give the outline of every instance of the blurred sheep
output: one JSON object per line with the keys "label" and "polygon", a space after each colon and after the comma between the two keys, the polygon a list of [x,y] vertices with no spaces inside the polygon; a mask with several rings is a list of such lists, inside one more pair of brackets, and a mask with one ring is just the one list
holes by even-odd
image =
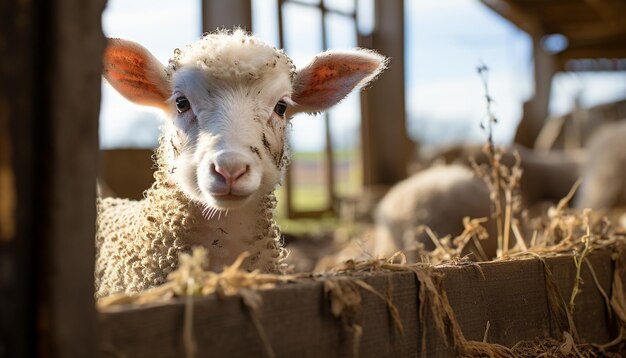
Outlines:
{"label": "blurred sheep", "polygon": [[[382,200],[376,210],[376,219],[377,233],[374,253],[378,255],[387,256],[398,250],[411,251],[417,245],[428,251],[435,249],[433,241],[420,227],[427,226],[440,238],[449,235],[454,238],[462,233],[464,229],[463,218],[490,218],[485,224],[489,238],[480,242],[482,251],[470,244],[463,253],[473,252],[474,260],[494,258],[496,254],[496,231],[491,208],[490,193],[484,182],[469,167],[472,160],[479,164],[486,164],[488,160],[480,145],[474,146],[459,146],[442,151],[439,161],[447,164],[432,166],[395,185]],[[584,160],[584,156],[564,153],[559,151],[549,152],[541,152],[515,147],[520,156],[522,173],[519,191],[522,207],[535,212],[545,212],[546,203],[555,203],[566,195],[580,176],[580,168]],[[515,158],[510,149],[502,155],[501,163],[510,168],[515,164]]]}
{"label": "blurred sheep", "polygon": [[[375,212],[376,232],[374,248],[374,255],[387,257],[399,250],[413,250],[416,244],[422,244],[424,250],[432,251],[436,246],[426,232],[419,230],[419,226],[428,226],[439,238],[449,235],[455,237],[464,231],[463,217],[477,218],[490,217],[490,193],[485,183],[468,168],[460,165],[438,165],[417,173],[393,186],[378,205]],[[495,255],[496,251],[495,238],[482,243],[482,248],[489,259]],[[487,223],[492,239],[496,236],[493,221]]]}
{"label": "blurred sheep", "polygon": [[609,209],[626,206],[626,120],[603,125],[590,140],[588,148],[588,159],[583,168],[583,183],[574,203],[576,208],[588,208],[596,210],[603,209]]}

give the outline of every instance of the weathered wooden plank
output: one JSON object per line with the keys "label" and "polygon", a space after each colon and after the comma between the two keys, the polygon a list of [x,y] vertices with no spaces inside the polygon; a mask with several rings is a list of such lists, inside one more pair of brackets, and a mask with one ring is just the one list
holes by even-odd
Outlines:
{"label": "weathered wooden plank", "polygon": [[523,113],[516,132],[514,142],[532,148],[544,124],[549,112],[549,97],[551,89],[552,79],[557,71],[555,56],[543,49],[541,42],[542,36],[536,36],[532,37],[533,45],[534,83],[534,96],[523,104]]}
{"label": "weathered wooden plank", "polygon": [[541,22],[534,14],[529,12],[525,9],[507,0],[480,0],[480,2],[499,15],[530,35],[539,36],[544,33]]}
{"label": "weathered wooden plank", "polygon": [[495,342],[505,345],[510,346],[519,341],[521,332],[530,337],[549,335],[549,322],[543,319],[549,316],[546,305],[541,303],[546,301],[545,283],[542,264],[537,260],[523,260],[514,262],[499,262],[480,265],[481,269],[474,267],[451,268],[446,271],[445,287],[451,304],[454,308],[461,328],[468,340],[482,340],[488,320],[490,324],[488,336],[489,342]]}
{"label": "weathered wooden plank", "polygon": [[[537,258],[517,261],[489,263],[473,266],[451,266],[438,268],[444,275],[443,285],[464,335],[468,340],[482,340],[487,321],[491,323],[487,341],[511,346],[519,341],[547,335],[557,336],[562,332],[549,313],[544,265]],[[263,299],[260,321],[277,356],[330,357],[349,357],[352,352],[352,333],[343,326],[340,320],[332,316],[320,281],[287,285],[260,293]],[[397,332],[384,300],[362,289],[362,305],[354,321],[363,328],[359,353],[360,357],[416,356],[425,349],[426,356],[457,356],[450,345],[440,338],[430,314],[426,315],[426,346],[422,347],[423,328],[419,316],[419,283],[412,272],[359,277],[385,296],[391,281],[393,302],[400,313],[404,334]],[[109,309],[100,314],[101,349],[111,354],[138,357],[179,357],[185,353],[183,342],[184,302],[179,301],[168,304],[139,307],[123,306]],[[237,357],[260,356],[264,354],[263,345],[239,296],[220,299],[209,297],[194,300],[193,332],[198,346],[198,357],[221,356]],[[588,269],[582,268],[584,287],[576,299],[575,320],[582,340],[603,344],[614,338],[616,330]],[[570,256],[545,259],[564,298],[568,302],[576,269]],[[609,295],[613,269],[610,253],[598,252],[590,255],[589,259],[601,284]]]}
{"label": "weathered wooden plank", "polygon": [[[599,343],[605,343],[613,339],[617,328],[614,321],[609,319],[607,310],[598,309],[605,304],[603,296],[597,288],[588,265],[584,263],[581,268],[582,283],[579,287],[582,292],[575,298],[574,313],[574,321],[582,342]],[[573,257],[562,257],[550,261],[550,268],[558,284],[565,302],[569,304],[575,280],[576,271]],[[611,284],[613,280],[613,273],[614,265],[609,252],[599,252],[587,257],[595,273],[599,283],[607,295],[611,295]]]}

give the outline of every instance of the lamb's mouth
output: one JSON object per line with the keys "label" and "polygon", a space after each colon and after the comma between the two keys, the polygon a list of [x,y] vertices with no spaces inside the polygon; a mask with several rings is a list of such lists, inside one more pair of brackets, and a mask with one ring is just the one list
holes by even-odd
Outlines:
{"label": "lamb's mouth", "polygon": [[224,209],[233,209],[238,208],[244,205],[248,200],[251,196],[251,194],[243,195],[238,195],[229,193],[227,194],[223,194],[219,195],[213,194],[211,195],[216,207]]}

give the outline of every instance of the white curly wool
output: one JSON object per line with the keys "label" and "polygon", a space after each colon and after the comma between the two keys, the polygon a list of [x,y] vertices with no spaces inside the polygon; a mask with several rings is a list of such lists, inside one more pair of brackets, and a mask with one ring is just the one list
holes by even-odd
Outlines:
{"label": "white curly wool", "polygon": [[180,253],[190,251],[193,245],[208,248],[210,269],[216,271],[231,263],[245,250],[250,254],[242,268],[267,272],[281,272],[286,252],[280,242],[280,232],[274,220],[275,199],[274,194],[288,161],[287,132],[289,117],[298,112],[320,112],[339,102],[350,92],[372,81],[386,67],[387,59],[373,52],[359,49],[342,52],[326,52],[319,55],[308,65],[297,71],[285,53],[240,30],[207,33],[199,40],[181,50],[177,49],[167,67],[163,66],[141,45],[126,40],[110,39],[105,56],[103,75],[116,90],[133,102],[163,109],[170,118],[165,124],[155,157],[157,166],[154,185],[146,191],[144,200],[99,199],[96,243],[97,251],[95,281],[97,298],[119,292],[132,293],[161,284],[177,266]]}
{"label": "white curly wool", "polygon": [[279,73],[288,73],[292,78],[295,74],[295,68],[290,58],[282,51],[269,46],[262,41],[240,30],[236,30],[232,33],[220,32],[205,35],[198,41],[187,46],[182,50],[178,49],[174,50],[174,57],[169,61],[168,73],[172,74],[180,68],[189,67],[211,72],[212,77],[229,81],[234,78],[245,81]]}
{"label": "white curly wool", "polygon": [[[259,269],[265,272],[280,272],[281,264],[287,253],[280,243],[280,231],[273,218],[276,202],[272,192],[248,210],[226,214],[218,220],[207,220],[201,205],[189,199],[175,184],[166,170],[160,169],[155,173],[155,183],[145,193],[145,199],[139,201],[115,198],[97,199],[98,213],[96,246],[97,254],[95,276],[96,296],[100,297],[119,292],[136,292],[164,283],[169,273],[176,269],[180,252],[190,252],[192,246],[204,246],[209,249],[211,268],[218,271],[225,264],[230,264],[233,258],[245,250],[254,255],[244,263],[247,270]],[[159,169],[165,166],[162,151],[165,142],[162,137],[157,154],[157,162]],[[247,229],[246,240],[241,240],[231,228]]]}

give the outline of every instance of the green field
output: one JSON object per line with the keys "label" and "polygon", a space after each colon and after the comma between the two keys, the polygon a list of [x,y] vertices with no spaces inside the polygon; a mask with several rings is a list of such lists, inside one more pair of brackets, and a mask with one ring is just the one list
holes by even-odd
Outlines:
{"label": "green field", "polygon": [[[292,157],[291,166],[293,182],[293,208],[298,211],[313,211],[325,209],[328,205],[328,191],[325,180],[325,165],[323,152],[295,152]],[[339,197],[358,195],[361,189],[362,173],[358,150],[342,150],[334,152],[335,176],[335,191]],[[277,218],[283,229],[292,232],[308,231],[312,228],[337,223],[334,218],[326,218],[322,220],[287,220],[286,215],[286,204],[285,187],[281,186],[277,191],[278,206],[277,211]]]}

